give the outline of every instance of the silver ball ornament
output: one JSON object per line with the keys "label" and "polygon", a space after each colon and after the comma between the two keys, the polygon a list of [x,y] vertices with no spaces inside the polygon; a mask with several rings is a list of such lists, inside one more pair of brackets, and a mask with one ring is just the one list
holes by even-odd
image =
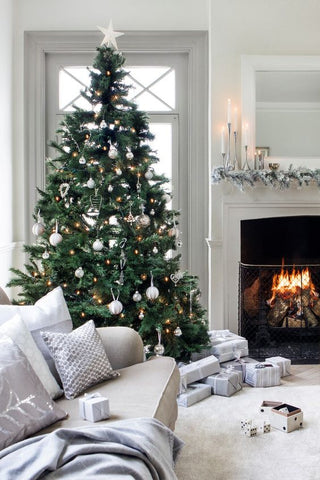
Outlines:
{"label": "silver ball ornament", "polygon": [[79,159],[79,164],[83,164],[82,165],[86,164],[86,160],[84,156],[81,156]]}
{"label": "silver ball ornament", "polygon": [[141,301],[142,297],[139,291],[137,290],[133,295],[132,299],[136,302],[137,302]]}
{"label": "silver ball ornament", "polygon": [[90,177],[86,184],[88,188],[92,188],[91,189],[95,187],[95,181]]}
{"label": "silver ball ornament", "polygon": [[49,236],[49,241],[51,245],[55,247],[56,246],[60,243],[62,242],[62,235],[57,232],[54,233]]}
{"label": "silver ball ornament", "polygon": [[42,255],[42,258],[45,260],[49,258],[49,256],[50,256],[48,251],[46,250],[45,250]]}
{"label": "silver ball ornament", "polygon": [[153,171],[150,169],[148,169],[145,174],[146,175],[144,175],[147,180],[151,180],[153,177]]}
{"label": "silver ball ornament", "polygon": [[111,185],[109,185],[107,191],[108,189],[108,191],[110,194],[113,190],[113,186]]}
{"label": "silver ball ornament", "polygon": [[182,335],[182,331],[180,327],[178,325],[174,331],[174,335],[179,337],[180,336]]}
{"label": "silver ball ornament", "polygon": [[79,267],[75,270],[75,276],[80,279],[84,276],[84,271],[82,267],[81,266]]}
{"label": "silver ball ornament", "polygon": [[144,317],[144,313],[142,312],[140,312],[138,316],[138,317],[141,321]]}
{"label": "silver ball ornament", "polygon": [[123,307],[122,303],[118,300],[113,300],[108,306],[109,310],[112,314],[117,315],[121,313],[123,309]]}
{"label": "silver ball ornament", "polygon": [[96,251],[101,251],[103,248],[104,247],[103,243],[100,239],[96,239],[93,243],[93,250]]}
{"label": "silver ball ornament", "polygon": [[159,297],[159,292],[158,288],[152,285],[146,290],[146,295],[149,300],[154,300]]}
{"label": "silver ball ornament", "polygon": [[120,168],[116,168],[115,171],[116,175],[121,176],[122,174],[122,170]]}
{"label": "silver ball ornament", "polygon": [[43,234],[45,230],[45,229],[44,225],[40,222],[38,222],[34,224],[32,228],[32,232],[35,236],[39,236]]}
{"label": "silver ball ornament", "polygon": [[165,350],[163,345],[161,344],[156,344],[154,348],[154,352],[156,355],[157,356],[162,356],[164,352],[164,350]]}
{"label": "silver ball ornament", "polygon": [[134,157],[133,153],[130,151],[129,150],[126,154],[126,158],[129,160],[132,160]]}
{"label": "silver ball ornament", "polygon": [[136,219],[137,223],[142,227],[148,227],[150,224],[150,218],[149,216],[145,214],[140,214]]}
{"label": "silver ball ornament", "polygon": [[110,159],[116,159],[118,155],[118,153],[117,149],[113,146],[111,146],[109,150],[108,155]]}

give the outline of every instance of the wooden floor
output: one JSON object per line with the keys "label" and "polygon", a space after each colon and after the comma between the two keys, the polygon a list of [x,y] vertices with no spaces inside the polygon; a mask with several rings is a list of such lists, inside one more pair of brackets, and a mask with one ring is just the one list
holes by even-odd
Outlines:
{"label": "wooden floor", "polygon": [[302,364],[304,365],[291,365],[291,371],[292,375],[282,378],[282,380],[289,384],[300,385],[298,386],[305,385],[320,385],[320,364],[314,365],[308,365]]}

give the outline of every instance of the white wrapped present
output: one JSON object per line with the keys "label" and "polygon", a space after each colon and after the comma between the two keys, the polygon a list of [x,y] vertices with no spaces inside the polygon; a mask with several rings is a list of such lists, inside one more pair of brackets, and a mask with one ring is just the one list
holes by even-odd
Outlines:
{"label": "white wrapped present", "polygon": [[246,383],[254,387],[268,387],[273,386],[280,385],[280,367],[272,364],[261,362],[262,363],[256,363],[246,364],[245,383]]}
{"label": "white wrapped present", "polygon": [[220,371],[220,367],[218,359],[215,356],[211,355],[210,356],[200,360],[184,365],[179,368],[180,371],[181,385],[185,387],[185,386],[198,381],[203,378],[218,372]]}
{"label": "white wrapped present", "polygon": [[270,422],[272,427],[283,431],[287,433],[303,427],[303,413],[300,408],[290,405],[286,404],[282,404],[275,407],[271,410]]}
{"label": "white wrapped present", "polygon": [[184,391],[177,396],[177,402],[179,406],[188,407],[210,396],[211,396],[211,387],[202,383],[194,383],[189,385],[188,385]]}
{"label": "white wrapped present", "polygon": [[291,374],[290,369],[291,371],[291,360],[280,356],[276,356],[274,357],[270,357],[265,359],[266,363],[271,363],[280,367],[280,373],[281,377],[287,376]]}
{"label": "white wrapped present", "polygon": [[98,393],[91,394],[85,394],[83,397],[79,398],[79,411],[80,417],[84,419],[92,422],[96,422],[110,417],[109,400]]}
{"label": "white wrapped present", "polygon": [[227,369],[223,369],[220,373],[213,375],[209,376],[201,381],[210,386],[212,390],[212,394],[229,397],[238,391],[242,389],[242,372],[234,370]]}
{"label": "white wrapped present", "polygon": [[220,367],[224,369],[231,369],[241,372],[242,376],[242,382],[244,382],[245,376],[246,364],[251,363],[259,363],[255,360],[249,357],[242,357],[242,358],[221,363],[220,362]]}
{"label": "white wrapped present", "polygon": [[220,362],[225,362],[234,359],[243,357],[249,355],[248,346],[248,341],[243,337],[234,334],[233,338],[228,338],[228,340],[216,344],[211,347],[211,353],[217,357]]}

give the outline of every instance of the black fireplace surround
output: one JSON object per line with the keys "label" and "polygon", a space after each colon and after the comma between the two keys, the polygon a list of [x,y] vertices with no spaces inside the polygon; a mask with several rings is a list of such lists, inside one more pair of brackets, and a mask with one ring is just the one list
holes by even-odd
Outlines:
{"label": "black fireplace surround", "polygon": [[252,357],[262,360],[271,356],[283,356],[291,359],[293,363],[320,363],[320,215],[318,216],[298,216],[243,220],[241,224],[241,259],[239,267],[239,333],[247,338],[249,345],[249,353]]}

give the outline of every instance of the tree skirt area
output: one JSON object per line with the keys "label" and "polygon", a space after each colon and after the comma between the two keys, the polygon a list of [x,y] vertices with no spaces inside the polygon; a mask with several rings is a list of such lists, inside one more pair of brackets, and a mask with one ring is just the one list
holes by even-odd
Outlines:
{"label": "tree skirt area", "polygon": [[[180,480],[309,480],[320,479],[320,385],[294,385],[293,376],[282,378],[282,385],[268,388],[255,388],[245,385],[242,390],[230,397],[212,396],[187,408],[179,407],[179,415],[175,432],[185,443],[176,465],[176,474]],[[287,433],[272,428],[270,433],[261,433],[254,437],[248,437],[241,433],[240,422],[244,419],[261,420],[270,418],[258,411],[263,400],[280,401],[301,408],[304,416],[303,428]]]}

